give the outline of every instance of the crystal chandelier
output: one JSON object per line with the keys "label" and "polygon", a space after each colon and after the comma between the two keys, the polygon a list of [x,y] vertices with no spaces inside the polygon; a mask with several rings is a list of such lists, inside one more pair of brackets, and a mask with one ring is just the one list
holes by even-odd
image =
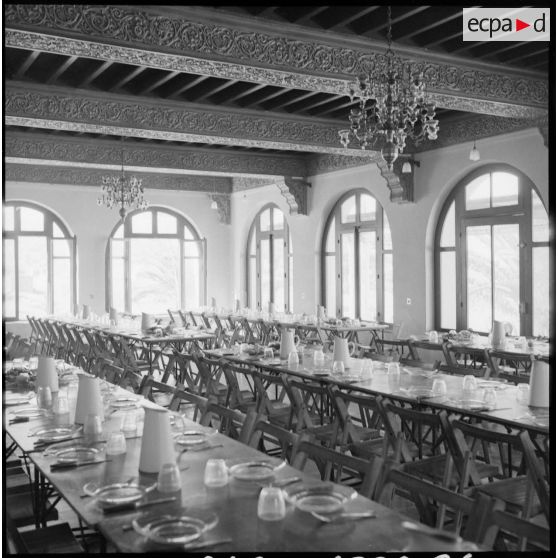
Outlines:
{"label": "crystal chandelier", "polygon": [[351,109],[349,116],[350,130],[341,130],[339,134],[342,145],[347,148],[354,138],[362,150],[370,146],[380,148],[382,157],[391,171],[395,161],[405,148],[407,137],[411,138],[417,144],[426,138],[436,140],[439,124],[436,116],[434,103],[427,102],[425,85],[421,72],[413,72],[409,62],[405,62],[392,51],[391,7],[388,6],[388,46],[383,63],[378,64],[367,74],[360,75],[349,88],[349,95],[352,102],[356,98],[359,104],[358,108]]}
{"label": "crystal chandelier", "polygon": [[124,148],[122,148],[122,154],[121,173],[119,176],[111,175],[106,175],[102,177],[102,196],[98,198],[97,203],[100,206],[104,205],[111,209],[116,206],[120,207],[119,212],[120,218],[124,221],[128,209],[132,208],[144,210],[148,208],[148,203],[143,199],[144,189],[142,185],[142,180],[134,176],[126,177],[124,170]]}

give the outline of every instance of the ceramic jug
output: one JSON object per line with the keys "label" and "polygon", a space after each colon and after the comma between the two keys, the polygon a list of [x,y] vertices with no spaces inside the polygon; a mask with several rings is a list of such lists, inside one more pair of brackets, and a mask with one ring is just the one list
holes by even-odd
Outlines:
{"label": "ceramic jug", "polygon": [[298,336],[294,335],[293,331],[289,329],[283,329],[281,334],[280,351],[280,359],[286,360],[291,352],[297,350],[297,346],[299,342]]}
{"label": "ceramic jug", "polygon": [[145,473],[158,473],[163,464],[175,462],[176,458],[170,424],[170,418],[168,410],[162,408],[144,406],[145,415],[139,466],[139,471]]}
{"label": "ceramic jug", "polygon": [[496,349],[501,349],[505,348],[505,326],[504,322],[494,321],[492,331],[492,347]]}
{"label": "ceramic jug", "polygon": [[100,416],[102,421],[104,417],[103,399],[101,395],[100,384],[100,380],[92,375],[82,373],[78,375],[78,390],[75,414],[75,423],[80,424],[84,424],[87,416],[91,414]]}
{"label": "ceramic jug", "polygon": [[353,355],[355,348],[355,344],[349,341],[345,338],[335,337],[334,340],[333,361],[343,361],[345,368],[348,368],[350,363],[349,358]]}
{"label": "ceramic jug", "polygon": [[36,386],[49,386],[52,394],[58,392],[59,388],[59,380],[54,358],[41,356],[38,360],[38,365],[36,375]]}
{"label": "ceramic jug", "polygon": [[532,362],[530,377],[529,406],[534,407],[549,407],[550,391],[549,364],[546,362],[540,360],[536,360]]}

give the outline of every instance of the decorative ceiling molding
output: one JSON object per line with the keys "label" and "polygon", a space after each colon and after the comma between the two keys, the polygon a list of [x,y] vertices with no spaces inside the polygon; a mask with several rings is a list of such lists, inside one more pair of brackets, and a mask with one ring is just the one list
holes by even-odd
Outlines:
{"label": "decorative ceiling molding", "polygon": [[537,126],[540,132],[544,142],[545,147],[548,147],[548,123]]}
{"label": "decorative ceiling molding", "polygon": [[[83,168],[72,168],[57,166],[50,166],[7,163],[5,167],[4,180],[8,181],[87,186],[101,187],[102,177],[112,174],[106,170]],[[230,178],[192,175],[184,176],[134,172],[134,176],[142,179],[147,196],[150,189],[180,190],[184,191],[217,192],[230,193],[232,185]]]}
{"label": "decorative ceiling molding", "polygon": [[274,185],[276,181],[271,179],[261,178],[239,177],[232,177],[232,191],[235,192],[247,190],[267,186]]}
{"label": "decorative ceiling molding", "polygon": [[[6,4],[4,13],[5,45],[20,48],[36,49],[67,55],[80,55],[205,75],[343,95],[347,93],[346,80],[384,62],[385,45],[343,37],[343,42],[332,34],[293,31],[288,25],[281,25],[281,36],[274,28],[252,21],[246,32],[246,21],[227,16],[226,21],[211,10],[181,8],[179,15],[169,10],[154,8],[158,13],[134,6],[19,4]],[[418,49],[398,48],[398,53],[424,72],[431,98],[440,107],[487,113],[510,117],[533,117],[548,110],[548,80],[533,72],[506,69],[494,64],[464,62],[461,58],[439,55]],[[34,38],[13,28],[37,32]],[[59,34],[73,36],[77,39],[62,39]],[[97,43],[105,43],[102,56]],[[88,42],[88,54],[82,53]],[[232,27],[231,22],[237,22],[238,28]]]}
{"label": "decorative ceiling molding", "polygon": [[361,166],[373,163],[380,159],[380,154],[376,151],[376,157],[372,159],[369,157],[350,157],[339,155],[307,155],[307,176],[313,176],[323,174],[334,171]]}
{"label": "decorative ceiling molding", "polygon": [[49,134],[15,132],[9,131],[4,136],[6,157],[51,160],[95,164],[103,164],[120,165],[122,160],[122,148],[124,148],[124,162],[126,166],[143,167],[155,171],[160,168],[219,174],[228,176],[232,174],[282,176],[288,173],[294,176],[306,176],[306,165],[304,156],[276,155],[241,152],[232,150],[197,148],[186,145],[178,147],[168,147],[128,141],[123,144],[118,141],[78,138],[63,138]]}
{"label": "decorative ceiling molding", "polygon": [[191,103],[162,101],[158,102],[143,100],[133,97],[103,93],[97,94],[55,87],[37,86],[15,82],[7,82],[5,90],[5,124],[60,130],[128,136],[199,143],[235,145],[296,151],[324,152],[337,154],[362,156],[362,150],[342,148],[338,136],[339,122],[330,120],[296,117],[245,110],[210,107]]}
{"label": "decorative ceiling molding", "polygon": [[208,195],[208,196],[212,202],[216,202],[219,219],[219,222],[223,224],[231,224],[231,198],[230,194],[225,194],[213,193]]}
{"label": "decorative ceiling molding", "polygon": [[414,201],[414,165],[411,165],[413,171],[409,174],[402,174],[401,168],[404,161],[409,159],[400,158],[393,163],[393,170],[389,170],[387,163],[380,159],[377,164],[382,176],[386,179],[387,185],[390,192],[390,202],[403,203]]}
{"label": "decorative ceiling molding", "polygon": [[415,152],[419,152],[428,151],[439,148],[480,139],[509,133],[537,126],[539,119],[534,120],[511,118],[503,118],[494,116],[480,115],[470,115],[448,120],[440,128],[437,140],[424,142],[415,148]]}
{"label": "decorative ceiling molding", "polygon": [[308,197],[308,190],[311,186],[311,184],[303,180],[290,177],[283,177],[283,179],[276,182],[277,185],[283,196],[287,200],[290,215],[308,215],[308,205],[307,201]]}

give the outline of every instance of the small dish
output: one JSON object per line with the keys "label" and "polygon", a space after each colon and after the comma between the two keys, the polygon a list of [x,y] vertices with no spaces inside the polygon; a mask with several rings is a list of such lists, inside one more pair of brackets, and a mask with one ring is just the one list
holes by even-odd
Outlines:
{"label": "small dish", "polygon": [[137,398],[128,396],[120,396],[110,402],[110,407],[119,409],[126,408],[137,407],[139,402]]}
{"label": "small dish", "polygon": [[203,510],[187,511],[185,510],[184,514],[158,516],[151,514],[133,520],[132,525],[135,531],[149,540],[164,545],[183,545],[198,539],[207,531],[216,526],[218,522],[218,517],[215,513]]}
{"label": "small dish", "polygon": [[30,407],[28,408],[19,409],[15,411],[11,411],[10,414],[15,416],[32,418],[46,415],[47,411],[44,409]]}
{"label": "small dish", "polygon": [[77,463],[94,460],[100,452],[100,449],[84,446],[76,446],[65,448],[56,452],[55,454],[58,463],[71,463],[75,462]]}
{"label": "small dish", "polygon": [[116,505],[127,504],[136,502],[140,500],[150,491],[156,487],[156,483],[150,487],[141,486],[137,484],[121,483],[117,483],[99,487],[95,482],[84,484],[83,489],[84,493],[95,498],[101,507],[108,507]]}
{"label": "small dish", "polygon": [[229,472],[231,476],[238,480],[247,481],[263,481],[273,478],[276,470],[284,465],[284,462],[278,465],[268,461],[250,461],[246,462],[238,463],[229,466]]}
{"label": "small dish", "polygon": [[295,506],[299,510],[311,513],[314,512],[320,514],[330,514],[335,513],[342,509],[347,502],[355,498],[357,495],[356,491],[350,487],[341,485],[335,485],[331,483],[320,483],[315,485],[307,484],[297,484],[284,489],[285,497],[287,501]]}
{"label": "small dish", "polygon": [[187,447],[199,445],[206,443],[208,438],[207,433],[193,430],[189,430],[181,433],[180,435],[175,438],[175,442],[181,446]]}
{"label": "small dish", "polygon": [[73,427],[49,427],[51,428],[42,429],[35,433],[35,434],[40,442],[53,442],[65,440],[70,438],[80,429]]}

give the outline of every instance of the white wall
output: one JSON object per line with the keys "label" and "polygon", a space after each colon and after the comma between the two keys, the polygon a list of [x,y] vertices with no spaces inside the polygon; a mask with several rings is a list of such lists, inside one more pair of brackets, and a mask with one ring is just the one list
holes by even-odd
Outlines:
{"label": "white wall", "polygon": [[[210,202],[205,194],[147,189],[147,198],[152,205],[165,205],[182,213],[195,224],[201,235],[207,238],[208,298],[216,297],[218,306],[232,307],[235,297],[245,301],[245,268],[247,235],[254,217],[265,203],[275,202],[287,216],[294,246],[294,312],[314,313],[320,297],[320,246],[325,220],[337,200],[347,191],[354,188],[366,188],[375,196],[386,212],[392,229],[394,261],[394,320],[404,322],[404,335],[423,332],[433,326],[433,265],[432,246],[434,230],[441,206],[450,191],[460,179],[475,168],[489,163],[504,162],[516,167],[532,179],[548,209],[548,151],[537,129],[476,141],[482,158],[477,164],[468,160],[469,143],[418,154],[422,166],[415,171],[415,203],[397,204],[389,202],[389,190],[375,165],[334,172],[311,178],[312,187],[309,191],[309,216],[289,216],[286,202],[275,185],[233,194],[231,204],[232,226],[218,224],[217,212],[210,210]],[[5,191],[6,199],[24,199],[44,204],[61,216],[78,239],[79,275],[79,303],[89,301],[95,309],[103,309],[105,297],[104,261],[107,237],[117,221],[116,211],[98,207],[95,203],[99,193],[97,188],[7,182]],[[412,304],[406,305],[406,297],[411,298]]]}

